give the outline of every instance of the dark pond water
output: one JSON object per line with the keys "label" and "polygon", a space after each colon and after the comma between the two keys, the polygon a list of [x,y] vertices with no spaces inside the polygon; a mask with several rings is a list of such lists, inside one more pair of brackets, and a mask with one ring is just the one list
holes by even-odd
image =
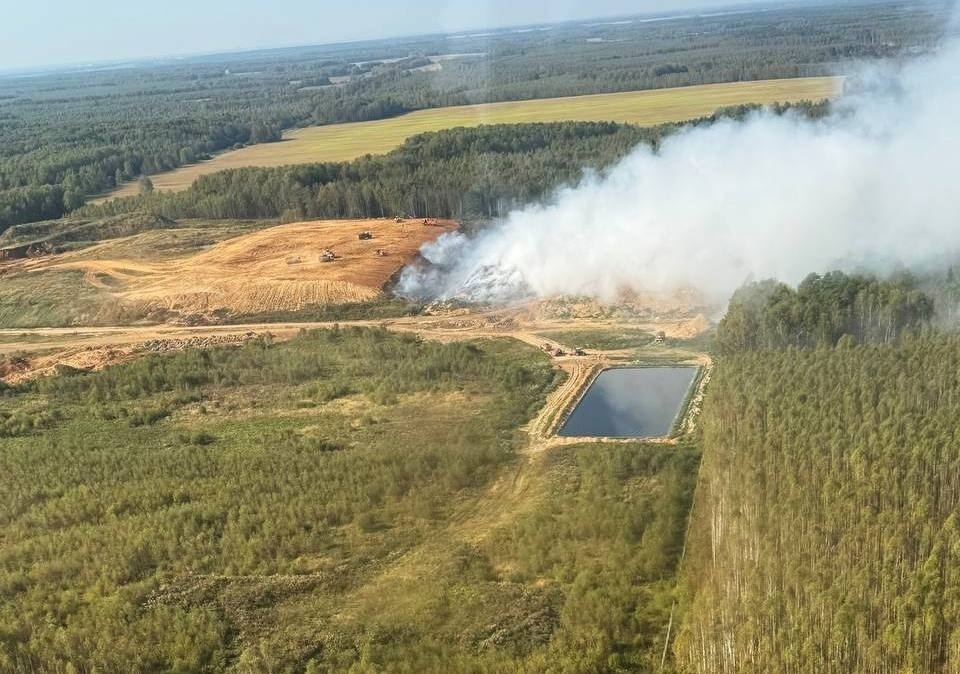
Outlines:
{"label": "dark pond water", "polygon": [[560,430],[559,435],[570,437],[605,437],[628,438],[660,437],[668,434],[697,372],[696,367],[669,367],[623,368],[608,369],[602,372],[588,390]]}

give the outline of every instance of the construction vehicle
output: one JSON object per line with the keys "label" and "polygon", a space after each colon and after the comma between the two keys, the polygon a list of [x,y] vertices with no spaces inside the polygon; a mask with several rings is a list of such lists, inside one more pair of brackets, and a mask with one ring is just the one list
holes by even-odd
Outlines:
{"label": "construction vehicle", "polygon": [[370,240],[374,238],[373,233],[369,230],[364,230],[358,234],[358,240]]}
{"label": "construction vehicle", "polygon": [[320,256],[320,261],[324,263],[333,261],[337,258],[334,253],[331,249],[323,249]]}
{"label": "construction vehicle", "polygon": [[52,245],[48,242],[44,242],[36,244],[31,244],[26,251],[26,257],[31,258],[35,258],[53,254],[54,250]]}
{"label": "construction vehicle", "polygon": [[654,341],[654,345],[660,345],[664,344],[666,338],[666,334],[662,331],[658,331],[655,336]]}
{"label": "construction vehicle", "polygon": [[565,351],[561,348],[557,348],[553,355],[556,357],[562,357],[566,355]]}
{"label": "construction vehicle", "polygon": [[387,254],[385,250],[381,248],[377,248],[379,249],[376,249],[374,254],[379,257],[383,257],[387,256]]}
{"label": "construction vehicle", "polygon": [[398,215],[394,218],[395,223],[400,223],[404,222],[404,218],[402,216]]}
{"label": "construction vehicle", "polygon": [[579,347],[575,347],[573,353],[576,356],[585,356],[586,354],[585,350]]}

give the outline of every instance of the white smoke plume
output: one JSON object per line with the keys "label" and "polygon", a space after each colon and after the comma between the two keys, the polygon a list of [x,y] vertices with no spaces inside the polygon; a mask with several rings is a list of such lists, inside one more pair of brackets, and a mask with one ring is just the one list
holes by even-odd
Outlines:
{"label": "white smoke plume", "polygon": [[399,292],[422,297],[486,301],[507,300],[524,293],[540,296],[579,295],[611,300],[624,289],[663,291],[693,286],[715,299],[725,298],[749,276],[797,282],[811,271],[876,268],[893,263],[916,267],[960,250],[960,49],[955,45],[904,65],[889,65],[860,74],[861,93],[846,96],[829,118],[817,121],[790,114],[757,113],[743,122],[726,121],[681,132],[668,139],[657,153],[640,146],[604,176],[588,176],[578,185],[559,191],[548,203],[519,210],[473,237],[450,233],[421,250],[426,263],[406,269],[399,282]]}

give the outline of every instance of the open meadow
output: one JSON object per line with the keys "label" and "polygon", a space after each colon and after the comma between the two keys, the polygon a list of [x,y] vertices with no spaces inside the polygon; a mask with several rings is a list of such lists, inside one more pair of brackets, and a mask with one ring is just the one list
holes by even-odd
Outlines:
{"label": "open meadow", "polygon": [[[413,135],[452,128],[496,124],[577,121],[612,121],[646,126],[688,120],[710,115],[721,108],[746,104],[767,104],[831,98],[841,93],[843,77],[810,77],[801,78],[725,83],[652,90],[438,108],[417,111],[397,117],[366,122],[336,124],[299,129],[286,133],[280,142],[258,144],[221,154],[210,160],[151,176],[155,189],[177,191],[186,189],[200,176],[227,169],[255,166],[265,167],[307,163],[348,161],[365,155],[388,152]],[[134,180],[103,198],[137,195],[138,186]]]}

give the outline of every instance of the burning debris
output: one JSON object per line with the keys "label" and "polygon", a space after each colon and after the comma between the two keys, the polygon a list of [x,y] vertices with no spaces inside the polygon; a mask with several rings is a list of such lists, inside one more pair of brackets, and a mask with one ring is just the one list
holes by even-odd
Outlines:
{"label": "burning debris", "polygon": [[529,297],[582,296],[612,302],[625,289],[663,293],[690,286],[706,293],[710,305],[725,301],[748,274],[796,283],[812,271],[864,269],[882,273],[896,267],[923,268],[960,246],[953,165],[960,148],[960,135],[951,131],[960,110],[960,51],[955,44],[928,58],[898,64],[870,80],[879,84],[843,98],[826,118],[812,119],[797,113],[756,112],[744,118],[691,127],[666,137],[656,149],[641,145],[605,174],[587,174],[579,184],[559,191],[549,201],[520,209],[475,235],[447,234],[420,250],[424,263],[403,272],[399,292],[425,299],[457,297],[478,302],[503,302]]}

